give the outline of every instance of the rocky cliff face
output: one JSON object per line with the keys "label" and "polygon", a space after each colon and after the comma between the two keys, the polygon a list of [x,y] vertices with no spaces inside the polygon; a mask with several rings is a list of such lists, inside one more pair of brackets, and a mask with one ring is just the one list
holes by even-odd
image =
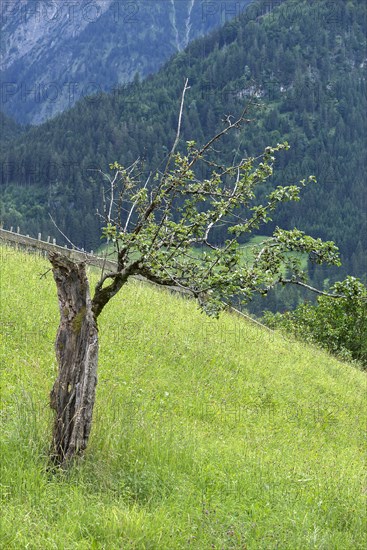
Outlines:
{"label": "rocky cliff face", "polygon": [[72,106],[79,98],[112,89],[118,85],[132,80],[137,72],[142,77],[154,72],[172,55],[186,46],[189,41],[209,31],[229,19],[239,15],[250,1],[231,2],[192,0],[58,0],[47,1],[26,0],[4,1],[2,6],[1,61],[0,69],[2,110],[20,122],[37,124]]}
{"label": "rocky cliff face", "polygon": [[108,10],[113,0],[94,0],[93,5],[89,2],[70,2],[63,0],[44,1],[24,0],[14,0],[10,2],[4,2],[2,13],[2,33],[1,70],[6,70],[22,58],[32,55],[32,61],[36,60],[49,47],[55,48],[59,46],[69,38],[74,38],[79,35],[92,20],[98,18]]}

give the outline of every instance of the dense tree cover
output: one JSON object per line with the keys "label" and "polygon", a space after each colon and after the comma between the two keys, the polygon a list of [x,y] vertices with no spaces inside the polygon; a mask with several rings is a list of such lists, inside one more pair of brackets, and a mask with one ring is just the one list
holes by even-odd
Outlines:
{"label": "dense tree cover", "polygon": [[280,328],[292,333],[303,340],[319,344],[334,354],[344,359],[357,361],[367,368],[367,288],[357,279],[353,277],[347,277],[345,281],[335,283],[331,290],[337,294],[341,294],[343,298],[336,299],[325,296],[319,296],[316,306],[306,302],[301,304],[293,311],[273,314],[267,311],[264,317],[268,325],[273,328]]}
{"label": "dense tree cover", "polygon": [[[48,210],[52,213],[60,226],[78,246],[94,248],[99,244],[99,221],[94,212],[101,204],[101,188],[95,171],[116,160],[126,166],[140,156],[147,172],[161,164],[174,137],[179,98],[185,76],[191,85],[184,110],[182,138],[203,142],[204,135],[212,135],[220,126],[224,115],[237,114],[249,98],[261,104],[261,108],[254,108],[250,116],[252,121],[237,135],[224,140],[216,155],[217,161],[230,162],[253,154],[267,145],[286,140],[292,145],[289,153],[278,158],[277,171],[270,185],[296,182],[309,174],[315,174],[318,184],[307,190],[301,204],[283,207],[278,220],[285,228],[300,224],[310,234],[333,240],[340,246],[343,263],[342,272],[324,271],[322,278],[329,277],[331,282],[346,275],[364,276],[366,242],[364,148],[366,98],[364,89],[366,8],[364,2],[355,0],[288,1],[279,4],[269,14],[269,2],[255,2],[243,14],[206,38],[194,41],[187,49],[176,56],[156,75],[106,94],[85,98],[69,111],[28,132],[9,146],[1,156],[2,172],[2,220],[9,225],[19,224],[33,232],[48,225]],[[32,205],[37,204],[39,221],[34,222],[24,204]],[[217,230],[217,242],[224,241],[226,235]]]}
{"label": "dense tree cover", "polygon": [[7,143],[19,137],[23,131],[27,128],[18,124],[11,118],[6,115],[0,111],[0,132],[1,138],[0,143],[0,147],[5,147]]}

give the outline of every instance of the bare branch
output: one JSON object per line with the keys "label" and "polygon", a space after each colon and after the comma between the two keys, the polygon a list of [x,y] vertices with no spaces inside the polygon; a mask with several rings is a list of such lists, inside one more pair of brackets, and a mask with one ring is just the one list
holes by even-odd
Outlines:
{"label": "bare branch", "polygon": [[165,173],[167,172],[169,165],[170,162],[179,141],[181,130],[182,119],[185,96],[187,90],[191,88],[188,85],[188,79],[187,77],[185,83],[181,98],[181,102],[178,121],[177,131],[175,140],[171,150],[169,154],[167,163],[165,171]]}
{"label": "bare branch", "polygon": [[50,216],[51,220],[56,228],[67,241],[72,247],[80,252],[84,253],[84,251],[78,247],[73,243],[71,241],[62,231],[57,225],[51,214],[49,212],[49,218]]}
{"label": "bare branch", "polygon": [[109,178],[111,191],[110,202],[108,216],[108,222],[111,222],[112,210],[113,205],[114,201],[114,194],[115,184],[118,176],[118,172],[116,172],[114,177],[111,181],[111,178]]}
{"label": "bare branch", "polygon": [[280,278],[279,282],[283,284],[295,284],[303,287],[317,294],[333,298],[346,298],[346,296],[337,294],[333,294],[322,291],[311,286],[298,280],[286,279]]}
{"label": "bare branch", "polygon": [[229,122],[226,128],[225,128],[219,132],[205,144],[195,156],[189,164],[189,169],[193,166],[206,150],[209,149],[212,144],[230,131],[234,128],[239,128],[242,122],[246,122],[248,123],[252,121],[244,118],[250,107],[252,101],[250,100],[243,110],[240,116],[236,121],[232,123],[228,121]]}
{"label": "bare branch", "polygon": [[[124,233],[128,232],[127,231],[130,220],[136,206],[138,202],[138,198],[133,204],[128,214],[127,220],[124,229]],[[151,173],[150,173],[143,187],[143,189],[146,189],[147,186],[151,177]]]}

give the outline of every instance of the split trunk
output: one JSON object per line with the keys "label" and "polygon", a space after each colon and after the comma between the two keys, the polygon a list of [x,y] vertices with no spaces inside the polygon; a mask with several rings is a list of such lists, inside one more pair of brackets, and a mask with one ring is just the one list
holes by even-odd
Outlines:
{"label": "split trunk", "polygon": [[50,399],[51,408],[55,410],[55,417],[51,453],[52,461],[56,464],[64,464],[80,453],[86,448],[91,428],[97,378],[98,352],[98,331],[96,318],[93,312],[88,281],[84,263],[74,263],[64,256],[52,252],[49,256],[53,269],[54,278],[57,286],[60,312],[60,321],[55,344],[58,367],[58,376],[51,392]]}

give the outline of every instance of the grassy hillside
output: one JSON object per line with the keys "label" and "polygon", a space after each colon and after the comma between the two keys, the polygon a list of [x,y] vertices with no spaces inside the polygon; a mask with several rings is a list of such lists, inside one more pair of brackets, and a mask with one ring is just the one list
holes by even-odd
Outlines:
{"label": "grassy hillside", "polygon": [[48,261],[3,247],[0,251],[1,396],[1,494],[2,508],[1,547],[9,549],[182,549],[363,549],[366,544],[366,480],[364,476],[364,427],[366,416],[366,375],[318,350],[285,339],[234,316],[223,315],[218,322],[200,315],[193,302],[140,283],[130,283],[102,314],[100,321],[101,346],[99,378],[94,426],[87,455],[70,472],[53,475],[45,470],[51,419],[47,397],[56,373],[53,342],[58,322],[56,290],[51,273],[39,278],[48,268]]}

